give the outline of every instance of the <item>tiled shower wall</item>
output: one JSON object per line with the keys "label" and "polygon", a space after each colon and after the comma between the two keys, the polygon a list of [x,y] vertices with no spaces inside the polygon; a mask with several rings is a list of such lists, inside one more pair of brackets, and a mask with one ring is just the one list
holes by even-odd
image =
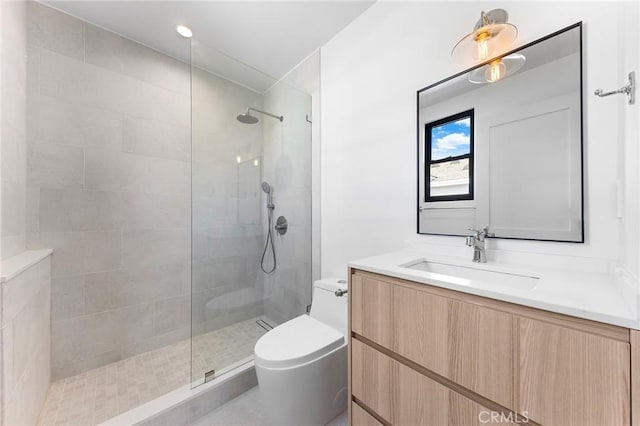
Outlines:
{"label": "tiled shower wall", "polygon": [[6,281],[0,283],[2,319],[0,353],[2,376],[0,387],[0,404],[3,408],[0,418],[0,426],[35,425],[41,408],[45,400],[50,383],[50,258],[48,256],[13,277],[7,277]]}
{"label": "tiled shower wall", "polygon": [[[263,116],[258,124],[248,125],[238,122],[235,116],[246,111],[248,107],[262,108],[263,96],[258,93],[194,67],[193,78],[193,314],[194,335],[205,333],[237,322],[263,315],[263,274],[258,270],[264,236],[261,221],[261,212],[265,205],[261,200],[263,137]],[[220,369],[226,365],[212,365],[211,368]]]}
{"label": "tiled shower wall", "polygon": [[1,96],[0,115],[0,132],[2,165],[0,169],[1,194],[0,231],[1,229],[0,259],[5,259],[20,253],[25,249],[26,165],[26,44],[25,5],[21,2],[1,2],[0,7],[0,54],[1,74],[0,89]]}
{"label": "tiled shower wall", "polygon": [[[265,93],[264,100],[265,110],[284,116],[284,121],[265,120],[264,129],[264,176],[274,187],[274,221],[281,215],[286,217],[289,228],[285,235],[276,234],[275,241],[278,263],[277,270],[264,277],[265,316],[280,323],[306,312],[307,305],[311,304],[312,268],[312,174],[312,124],[306,120],[312,118],[312,99],[309,93],[299,90],[284,82],[278,82]],[[318,58],[312,57],[312,61]]]}
{"label": "tiled shower wall", "polygon": [[190,106],[189,66],[185,64],[123,38],[34,2],[29,2],[27,9],[28,28],[27,127],[27,243],[29,248],[52,248],[52,379],[58,379],[189,337],[190,327]]}

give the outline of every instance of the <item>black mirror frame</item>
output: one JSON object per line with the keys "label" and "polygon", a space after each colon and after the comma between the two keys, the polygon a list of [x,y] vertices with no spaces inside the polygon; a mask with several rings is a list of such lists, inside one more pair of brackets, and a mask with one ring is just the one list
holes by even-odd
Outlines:
{"label": "black mirror frame", "polygon": [[[528,238],[502,237],[497,236],[493,238],[516,240],[543,241],[550,242],[577,243],[584,243],[586,238],[585,233],[585,193],[584,185],[585,181],[584,172],[584,76],[583,63],[584,55],[582,21],[576,23],[554,32],[548,35],[516,48],[457,73],[439,81],[417,90],[416,95],[416,133],[417,137],[416,152],[416,190],[417,194],[416,219],[416,233],[419,235],[429,235],[452,236],[461,237],[457,234],[435,233],[420,232],[420,215],[421,211],[420,206],[422,196],[420,189],[420,168],[421,164],[420,151],[420,132],[421,128],[420,117],[420,94],[425,91],[446,82],[468,73],[471,71],[484,66],[498,59],[520,51],[534,45],[538,44],[575,28],[579,28],[579,37],[580,77],[580,129],[581,195],[581,239],[573,241],[567,240],[559,240]],[[443,199],[439,199],[436,201],[448,201]]]}

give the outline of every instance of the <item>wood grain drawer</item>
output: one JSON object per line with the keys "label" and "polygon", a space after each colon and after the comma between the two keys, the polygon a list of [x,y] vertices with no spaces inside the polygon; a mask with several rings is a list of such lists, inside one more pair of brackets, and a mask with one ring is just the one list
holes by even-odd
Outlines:
{"label": "wood grain drawer", "polygon": [[351,283],[352,331],[438,374],[494,401],[505,407],[515,410],[514,391],[514,370],[516,322],[513,315],[394,284],[367,276],[353,275]]}
{"label": "wood grain drawer", "polygon": [[518,411],[527,413],[532,420],[545,425],[574,426],[621,426],[630,424],[630,344],[591,334],[527,319],[519,319],[519,394]]}
{"label": "wood grain drawer", "polygon": [[352,419],[351,426],[382,426],[384,425],[368,413],[356,403],[352,401],[351,405],[352,415]]}
{"label": "wood grain drawer", "polygon": [[492,415],[501,420],[498,424],[505,425],[513,424],[509,421],[509,415],[494,412],[427,377],[384,354],[357,340],[352,339],[352,395],[360,400],[387,422],[395,426],[414,426],[418,425],[439,426],[477,426],[487,424]]}

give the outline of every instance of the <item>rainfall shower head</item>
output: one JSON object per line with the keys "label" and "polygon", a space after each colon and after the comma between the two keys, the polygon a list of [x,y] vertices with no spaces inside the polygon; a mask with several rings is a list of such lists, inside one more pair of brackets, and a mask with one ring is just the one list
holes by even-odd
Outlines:
{"label": "rainfall shower head", "polygon": [[259,121],[257,117],[250,115],[249,111],[245,112],[247,113],[237,115],[237,119],[238,121],[245,124],[255,124]]}
{"label": "rainfall shower head", "polygon": [[247,124],[255,124],[259,121],[257,117],[251,115],[251,110],[277,119],[282,122],[283,120],[283,116],[279,116],[263,111],[257,109],[249,106],[246,113],[241,114],[237,116],[237,120],[242,123]]}
{"label": "rainfall shower head", "polygon": [[271,188],[270,184],[266,182],[262,182],[261,187],[262,185],[262,189],[266,194],[270,194],[271,192]]}

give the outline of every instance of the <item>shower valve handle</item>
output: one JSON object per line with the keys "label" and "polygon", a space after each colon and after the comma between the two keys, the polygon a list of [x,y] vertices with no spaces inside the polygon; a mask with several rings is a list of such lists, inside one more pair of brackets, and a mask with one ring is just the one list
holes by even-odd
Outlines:
{"label": "shower valve handle", "polygon": [[286,233],[288,229],[288,224],[286,218],[283,216],[281,216],[277,218],[274,228],[278,233],[278,234],[282,235],[286,234]]}

